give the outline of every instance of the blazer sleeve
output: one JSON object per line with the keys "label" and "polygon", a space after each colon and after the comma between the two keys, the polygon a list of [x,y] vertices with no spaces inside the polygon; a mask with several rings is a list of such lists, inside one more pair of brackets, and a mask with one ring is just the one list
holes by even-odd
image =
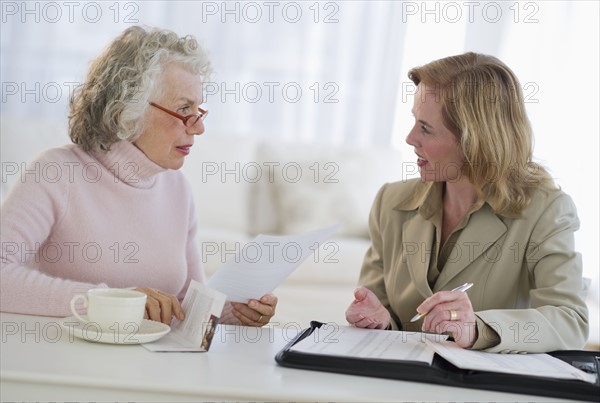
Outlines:
{"label": "blazer sleeve", "polygon": [[496,309],[476,312],[477,317],[493,329],[500,336],[500,343],[485,350],[492,352],[544,352],[556,350],[579,349],[583,347],[587,339],[589,330],[585,290],[582,275],[582,264],[581,255],[575,251],[574,232],[580,227],[574,203],[570,197],[561,191],[543,210],[539,215],[526,246],[524,257],[529,276],[532,281],[532,287],[529,292],[530,307],[526,309]]}
{"label": "blazer sleeve", "polygon": [[386,220],[382,216],[381,206],[383,197],[387,184],[378,191],[369,216],[369,232],[371,241],[371,245],[367,251],[363,263],[359,279],[359,284],[371,290],[378,298],[391,315],[391,330],[399,330],[401,327],[401,322],[391,308],[387,294],[383,271],[384,265],[383,252],[382,226]]}

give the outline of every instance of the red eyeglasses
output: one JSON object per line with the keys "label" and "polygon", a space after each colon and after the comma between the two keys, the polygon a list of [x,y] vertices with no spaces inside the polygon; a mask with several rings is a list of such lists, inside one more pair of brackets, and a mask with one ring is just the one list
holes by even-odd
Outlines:
{"label": "red eyeglasses", "polygon": [[208,111],[202,108],[198,107],[198,114],[192,114],[185,116],[179,114],[175,112],[161,106],[153,102],[149,102],[150,105],[155,107],[181,120],[185,126],[189,128],[193,126],[200,120],[204,120],[208,113]]}

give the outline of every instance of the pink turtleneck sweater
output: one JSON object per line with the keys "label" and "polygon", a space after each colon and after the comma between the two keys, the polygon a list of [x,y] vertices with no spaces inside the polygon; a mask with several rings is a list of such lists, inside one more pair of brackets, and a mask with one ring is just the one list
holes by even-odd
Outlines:
{"label": "pink turtleneck sweater", "polygon": [[45,151],[22,172],[21,179],[13,188],[2,205],[0,216],[1,230],[0,311],[53,316],[70,316],[69,302],[74,295],[96,287],[153,287],[182,298],[192,278],[204,282],[196,238],[196,218],[190,185],[181,172],[163,169],[150,160],[131,143],[124,141],[112,145],[111,152],[91,155],[74,144]]}

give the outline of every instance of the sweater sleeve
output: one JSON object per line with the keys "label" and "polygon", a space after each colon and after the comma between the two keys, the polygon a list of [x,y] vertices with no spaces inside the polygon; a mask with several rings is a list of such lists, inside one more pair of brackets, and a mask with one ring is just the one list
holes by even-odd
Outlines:
{"label": "sweater sleeve", "polygon": [[189,182],[185,180],[186,191],[189,196],[189,225],[187,235],[186,257],[187,267],[187,277],[185,285],[177,297],[181,301],[183,300],[191,282],[191,280],[195,280],[201,283],[206,283],[206,280],[202,263],[200,251],[200,247],[198,237],[198,222],[193,195]]}
{"label": "sweater sleeve", "polygon": [[92,288],[107,287],[107,284],[89,284],[51,276],[38,270],[36,263],[40,249],[51,236],[53,230],[68,212],[69,186],[68,174],[57,177],[46,177],[44,168],[47,164],[60,165],[47,151],[27,166],[21,173],[21,180],[14,185],[0,208],[0,221],[1,225],[0,236],[0,310],[6,312],[51,316],[70,316],[69,302],[75,294],[83,293]]}

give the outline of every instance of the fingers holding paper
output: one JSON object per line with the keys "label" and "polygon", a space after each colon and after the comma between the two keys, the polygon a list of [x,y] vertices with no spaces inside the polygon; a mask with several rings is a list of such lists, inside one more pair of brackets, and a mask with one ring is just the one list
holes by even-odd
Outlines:
{"label": "fingers holding paper", "polygon": [[246,304],[233,302],[231,303],[233,315],[238,319],[241,325],[259,327],[263,326],[268,323],[275,314],[276,307],[278,300],[276,296],[272,294],[267,294],[256,300],[252,299]]}
{"label": "fingers holding paper", "polygon": [[185,318],[184,312],[178,299],[173,295],[148,287],[143,288],[136,288],[135,290],[145,293],[147,296],[144,318],[160,322],[170,325],[173,316],[180,320]]}
{"label": "fingers holding paper", "polygon": [[346,311],[346,320],[355,327],[375,329],[385,329],[389,326],[391,319],[390,314],[377,297],[372,291],[365,287],[358,287],[354,293],[354,300],[350,305]]}
{"label": "fingers holding paper", "polygon": [[422,313],[427,313],[423,321],[422,331],[426,332],[443,333],[450,333],[454,339],[457,345],[466,348],[472,347],[477,338],[476,319],[468,294],[458,291],[441,291],[428,298],[417,308],[417,312]]}

